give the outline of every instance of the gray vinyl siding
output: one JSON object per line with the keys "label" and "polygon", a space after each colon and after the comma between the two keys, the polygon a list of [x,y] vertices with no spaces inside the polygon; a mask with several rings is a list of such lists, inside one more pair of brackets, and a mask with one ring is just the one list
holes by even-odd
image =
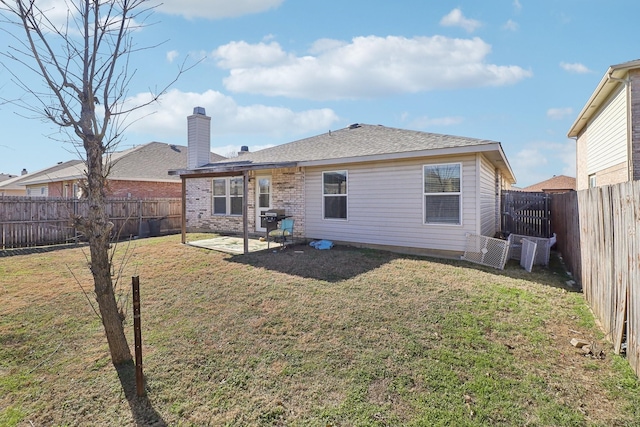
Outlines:
{"label": "gray vinyl siding", "polygon": [[[465,232],[476,233],[479,228],[477,217],[477,163],[475,154],[464,157],[432,158],[362,164],[342,165],[328,168],[316,167],[306,169],[305,188],[306,209],[305,216],[305,233],[307,238],[366,244],[396,246],[452,251],[463,251],[466,240]],[[423,166],[429,164],[461,163],[462,167],[462,225],[437,225],[424,223],[424,211]],[[324,220],[322,209],[322,171],[348,170],[348,220]]]}
{"label": "gray vinyl siding", "polygon": [[496,232],[496,223],[495,219],[497,199],[496,192],[496,174],[495,169],[487,159],[483,156],[478,156],[480,166],[478,183],[479,187],[480,221],[480,234],[486,236],[493,237]]}
{"label": "gray vinyl siding", "polygon": [[627,162],[627,128],[626,91],[624,85],[620,85],[618,91],[613,94],[610,100],[588,126],[587,153],[587,174],[592,174],[609,168],[619,164]]}

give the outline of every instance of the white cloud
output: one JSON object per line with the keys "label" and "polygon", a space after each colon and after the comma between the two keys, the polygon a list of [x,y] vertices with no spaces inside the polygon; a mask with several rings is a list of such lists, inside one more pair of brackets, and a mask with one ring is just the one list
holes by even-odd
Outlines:
{"label": "white cloud", "polygon": [[252,44],[244,42],[233,42],[220,47],[213,52],[219,66],[231,70],[224,83],[228,91],[321,100],[340,99],[371,98],[404,93],[416,93],[430,90],[509,85],[531,76],[532,72],[517,66],[504,66],[486,63],[485,59],[491,50],[491,46],[479,38],[465,39],[450,38],[442,36],[408,38],[395,36],[381,37],[355,37],[350,43],[324,39],[312,44],[313,55],[299,56],[285,52],[277,42]]}
{"label": "white cloud", "polygon": [[217,65],[221,68],[226,69],[248,68],[258,64],[261,66],[270,66],[285,63],[290,59],[294,62],[295,58],[291,58],[285,53],[277,42],[266,43],[262,42],[252,45],[244,41],[234,42],[219,47],[211,54],[218,59]]}
{"label": "white cloud", "polygon": [[172,51],[167,52],[166,57],[168,62],[171,63],[179,56],[179,52],[175,50],[170,50]]}
{"label": "white cloud", "polygon": [[510,19],[501,27],[506,30],[512,31],[516,31],[520,28],[519,27],[518,23]]}
{"label": "white cloud", "polygon": [[590,73],[591,71],[589,68],[584,65],[580,63],[571,63],[561,62],[560,65],[561,68],[568,72],[573,73],[581,74]]}
{"label": "white cloud", "polygon": [[[165,94],[159,102],[138,110],[131,114],[128,121],[133,124],[128,129],[133,132],[154,135],[163,135],[174,138],[183,136],[186,143],[186,117],[191,114],[195,106],[205,107],[207,115],[212,117],[212,135],[261,135],[280,136],[297,135],[319,130],[324,131],[339,120],[335,112],[328,108],[296,111],[287,108],[262,105],[252,105],[244,106],[238,105],[234,99],[211,89],[203,93],[184,92],[174,89]],[[149,100],[149,94],[143,93],[127,99],[127,106],[141,105]]]}
{"label": "white cloud", "polygon": [[461,10],[459,8],[455,8],[448,14],[441,19],[440,24],[443,26],[451,26],[460,27],[464,29],[469,33],[473,32],[483,24],[479,21],[467,18],[463,15]]}
{"label": "white cloud", "polygon": [[522,9],[522,5],[519,0],[514,0],[513,5],[515,10],[518,12]]}
{"label": "white cloud", "polygon": [[553,120],[559,120],[563,119],[568,116],[571,116],[573,113],[573,109],[569,107],[565,108],[550,108],[547,112],[547,117]]}
{"label": "white cloud", "polygon": [[263,12],[280,6],[285,0],[236,0],[232,1],[224,0],[164,0],[158,6],[156,10],[163,13],[183,16],[187,18],[195,18],[218,19],[230,17],[234,17]]}

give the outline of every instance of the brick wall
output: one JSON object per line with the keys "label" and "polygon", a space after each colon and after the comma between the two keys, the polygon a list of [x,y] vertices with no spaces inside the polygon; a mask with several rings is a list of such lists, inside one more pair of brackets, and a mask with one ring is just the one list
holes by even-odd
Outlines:
{"label": "brick wall", "polygon": [[305,205],[304,182],[304,172],[299,168],[290,168],[286,169],[272,170],[272,206],[276,209],[284,209],[286,214],[294,219],[294,237],[299,238],[304,237],[305,223]]}
{"label": "brick wall", "polygon": [[[137,181],[109,180],[107,184],[107,196],[115,198],[130,198],[137,199],[160,198],[182,198],[181,182],[155,182]],[[48,197],[74,197],[73,192],[73,184],[79,181],[65,181],[63,182],[52,182],[48,183]]]}
{"label": "brick wall", "polygon": [[64,187],[64,183],[62,182],[50,182],[52,183],[48,183],[48,197],[58,198],[61,197],[67,197],[65,196]]}
{"label": "brick wall", "polygon": [[589,175],[587,167],[587,155],[588,133],[587,131],[583,131],[578,137],[576,143],[576,189],[580,190],[589,189]]}
{"label": "brick wall", "polygon": [[[241,216],[234,216],[212,215],[212,178],[198,178],[186,180],[186,224],[188,232],[208,231],[239,234],[243,232],[243,221]],[[296,168],[261,171],[260,175],[270,174],[272,179],[272,208],[277,209],[284,209],[286,214],[295,219],[294,234],[297,238],[304,236],[304,172]],[[250,177],[248,197],[248,225],[250,234],[256,231],[255,205],[255,188],[256,182],[255,173],[251,173]]]}
{"label": "brick wall", "polygon": [[626,163],[621,163],[596,173],[596,185],[599,186],[612,185],[625,182],[628,180],[628,171]]}
{"label": "brick wall", "polygon": [[181,181],[173,182],[156,182],[136,181],[108,180],[108,193],[109,197],[122,198],[173,198],[182,196],[181,185]]}
{"label": "brick wall", "polygon": [[186,223],[187,231],[192,232],[204,232],[243,233],[243,221],[241,216],[212,215],[212,178],[199,178],[186,180]]}

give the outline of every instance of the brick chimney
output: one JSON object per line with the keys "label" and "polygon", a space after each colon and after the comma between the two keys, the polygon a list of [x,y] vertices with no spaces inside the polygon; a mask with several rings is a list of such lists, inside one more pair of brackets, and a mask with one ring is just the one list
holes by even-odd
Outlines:
{"label": "brick chimney", "polygon": [[187,117],[188,125],[188,169],[194,169],[210,163],[210,124],[211,118],[206,115],[204,107],[195,107],[193,111],[193,115]]}

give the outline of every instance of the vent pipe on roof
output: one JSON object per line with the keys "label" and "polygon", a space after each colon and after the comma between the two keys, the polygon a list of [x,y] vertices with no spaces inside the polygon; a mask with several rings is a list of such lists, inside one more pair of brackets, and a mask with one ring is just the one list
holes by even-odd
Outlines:
{"label": "vent pipe on roof", "polygon": [[21,175],[25,175],[29,173],[28,172],[26,168],[23,168],[21,172]]}
{"label": "vent pipe on roof", "polygon": [[247,146],[241,146],[241,148],[239,152],[238,151],[238,156],[240,156],[249,153],[249,147]]}
{"label": "vent pipe on roof", "polygon": [[195,107],[193,110],[193,115],[187,117],[188,125],[188,160],[187,165],[188,169],[194,169],[210,163],[210,147],[211,143],[210,136],[210,124],[211,118],[206,115],[204,107]]}

